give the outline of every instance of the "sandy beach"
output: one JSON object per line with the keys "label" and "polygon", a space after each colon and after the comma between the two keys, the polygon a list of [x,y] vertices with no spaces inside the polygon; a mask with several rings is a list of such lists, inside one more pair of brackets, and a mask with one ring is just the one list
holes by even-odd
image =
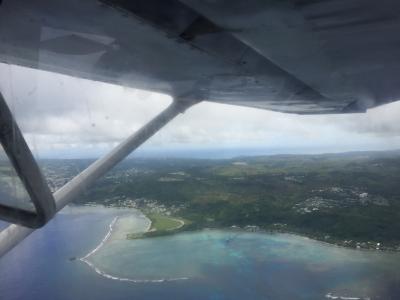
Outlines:
{"label": "sandy beach", "polygon": [[[127,234],[136,233],[141,233],[149,231],[151,227],[151,221],[144,214],[140,213],[139,215],[135,214],[125,214],[114,218],[109,225],[108,230],[104,237],[98,245],[79,260],[86,264],[98,274],[109,279],[122,281],[136,283],[147,283],[151,282],[156,283],[170,281],[187,280],[187,277],[171,278],[149,279],[136,279],[120,277],[109,274],[96,267],[94,263],[90,261],[90,258],[103,248],[106,244],[111,243],[116,240],[126,240]],[[179,220],[180,225],[177,228],[183,227],[184,222]],[[144,229],[141,225],[144,220],[146,224]]]}

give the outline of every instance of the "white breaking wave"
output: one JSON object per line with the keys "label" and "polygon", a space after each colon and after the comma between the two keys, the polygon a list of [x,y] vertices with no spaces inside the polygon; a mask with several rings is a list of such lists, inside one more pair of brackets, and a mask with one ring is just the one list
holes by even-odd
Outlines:
{"label": "white breaking wave", "polygon": [[111,235],[113,228],[114,225],[118,219],[118,217],[115,217],[112,221],[109,226],[109,230],[106,235],[97,247],[96,247],[85,256],[79,260],[84,261],[86,262],[87,257],[88,258],[97,252],[105,243],[109,238]]}
{"label": "white breaking wave", "polygon": [[[110,237],[112,233],[114,226],[117,221],[119,217],[115,217],[109,225],[109,229],[107,233],[100,243],[91,251],[83,257],[79,259],[81,261],[87,264],[91,268],[98,274],[104,277],[109,279],[128,282],[139,283],[154,283],[167,282],[183,280],[188,280],[190,277],[167,278],[155,279],[135,279],[119,277],[108,274],[98,268],[91,262],[87,259],[90,257],[103,247]],[[148,227],[147,231],[150,230],[151,224]]]}
{"label": "white breaking wave", "polygon": [[332,293],[329,293],[325,295],[326,298],[331,299],[350,300],[372,300],[368,297],[350,297],[333,295]]}

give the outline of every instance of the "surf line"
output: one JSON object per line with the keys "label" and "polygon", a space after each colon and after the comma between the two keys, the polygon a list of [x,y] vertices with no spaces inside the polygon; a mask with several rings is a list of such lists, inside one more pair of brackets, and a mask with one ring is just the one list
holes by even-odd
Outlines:
{"label": "surf line", "polygon": [[[115,280],[136,283],[154,283],[167,282],[184,280],[188,280],[188,277],[169,278],[153,279],[135,279],[119,277],[108,274],[98,268],[91,262],[88,259],[104,246],[110,237],[113,231],[114,227],[119,217],[117,215],[112,221],[109,225],[109,229],[107,233],[100,243],[91,251],[83,257],[78,259],[88,265],[92,269],[98,274],[105,278]],[[151,224],[149,227],[150,228]]]}
{"label": "surf line", "polygon": [[350,300],[370,300],[372,299],[368,297],[364,298],[356,297],[337,296],[332,294],[333,293],[329,293],[324,296],[329,299],[333,299]]}

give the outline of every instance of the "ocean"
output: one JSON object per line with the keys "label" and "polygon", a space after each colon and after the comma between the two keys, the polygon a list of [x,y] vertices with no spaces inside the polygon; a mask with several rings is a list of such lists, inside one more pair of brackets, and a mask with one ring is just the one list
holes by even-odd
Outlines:
{"label": "ocean", "polygon": [[[35,232],[13,250],[0,259],[0,300],[29,299],[33,300],[54,299],[209,299],[215,300],[224,299],[365,299],[400,299],[400,254],[377,251],[362,251],[337,247],[295,235],[256,233],[231,230],[205,230],[149,239],[125,240],[124,232],[146,230],[149,221],[137,210],[96,207],[71,207],[65,209],[52,221],[43,228]],[[114,229],[102,245],[114,219]],[[82,260],[86,256],[90,264]]]}

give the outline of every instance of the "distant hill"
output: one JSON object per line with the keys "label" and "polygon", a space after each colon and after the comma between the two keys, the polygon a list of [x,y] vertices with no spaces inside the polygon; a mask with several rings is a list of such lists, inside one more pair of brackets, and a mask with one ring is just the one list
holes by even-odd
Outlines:
{"label": "distant hill", "polygon": [[[191,228],[220,227],[255,225],[263,229],[295,232],[343,245],[366,248],[377,247],[394,249],[400,245],[400,150],[373,152],[354,152],[334,154],[306,155],[281,155],[242,157],[231,159],[138,159],[126,160],[103,178],[83,196],[76,200],[76,203],[99,203],[112,206],[131,206],[173,215],[187,219],[192,222]],[[54,190],[91,162],[89,161],[71,160],[43,161],[44,168]]]}

